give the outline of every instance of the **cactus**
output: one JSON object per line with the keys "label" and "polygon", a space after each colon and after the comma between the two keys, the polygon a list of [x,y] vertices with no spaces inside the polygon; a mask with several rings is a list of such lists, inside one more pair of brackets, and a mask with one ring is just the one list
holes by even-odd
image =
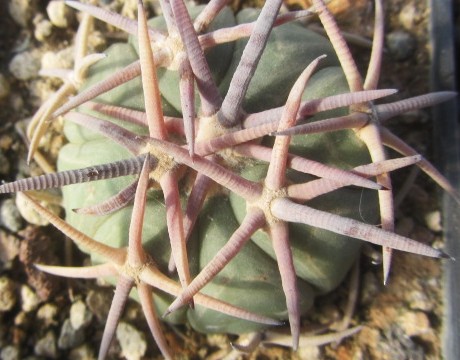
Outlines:
{"label": "cactus", "polygon": [[[299,342],[300,316],[310,308],[316,296],[336,289],[358,256],[362,240],[383,246],[385,282],[389,273],[392,249],[445,259],[448,254],[394,233],[391,182],[388,174],[394,169],[416,163],[458,200],[452,186],[422,157],[382,126],[385,120],[407,110],[433,105],[456,95],[451,93],[434,93],[390,104],[374,105],[372,100],[392,94],[394,90],[376,90],[380,65],[383,36],[381,2],[376,0],[376,26],[372,56],[367,76],[363,81],[329,11],[321,0],[314,1],[315,8],[331,41],[292,22],[299,14],[278,15],[280,0],[268,1],[260,12],[249,8],[234,16],[221,0],[212,1],[207,6],[192,8],[188,13],[182,0],[162,2],[164,18],[153,18],[147,26],[141,0],[137,23],[72,0],[66,3],[132,33],[128,43],[115,44],[102,56],[79,56],[75,72],[85,79],[78,95],[63,105],[63,95],[40,110],[33,124],[29,159],[33,158],[48,120],[65,114],[65,135],[70,142],[60,150],[57,173],[1,185],[0,192],[26,191],[82,183],[62,188],[67,221],[61,220],[28,197],[30,204],[92,257],[93,266],[86,268],[65,268],[40,264],[38,268],[56,275],[90,278],[105,276],[116,277],[116,290],[98,357],[105,357],[126,300],[134,286],[154,337],[165,358],[174,357],[159,329],[157,312],[166,314],[165,320],[177,323],[189,322],[197,331],[239,333],[255,331],[289,320],[294,350]],[[388,161],[383,145],[393,147],[406,157]],[[380,210],[382,228],[359,221],[361,215],[372,220]],[[152,287],[163,291],[153,296],[156,306],[152,306]],[[168,275],[177,268],[177,275]]]}

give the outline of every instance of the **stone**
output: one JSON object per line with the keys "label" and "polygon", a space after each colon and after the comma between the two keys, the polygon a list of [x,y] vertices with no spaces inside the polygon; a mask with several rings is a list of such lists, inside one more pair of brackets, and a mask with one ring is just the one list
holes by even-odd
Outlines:
{"label": "stone", "polygon": [[319,360],[323,358],[321,352],[320,347],[316,346],[307,346],[303,347],[299,347],[298,351],[297,353],[300,359]]}
{"label": "stone", "polygon": [[40,19],[35,25],[34,36],[38,41],[43,42],[52,34],[52,28],[53,28],[52,24],[49,20],[45,19]]}
{"label": "stone", "polygon": [[45,70],[48,69],[72,69],[74,62],[74,53],[75,51],[73,46],[70,46],[56,52],[52,51],[48,51],[43,54],[41,61],[41,68]]}
{"label": "stone", "polygon": [[107,292],[101,291],[97,291],[91,290],[88,294],[86,299],[86,303],[91,312],[96,316],[99,321],[104,322],[107,318],[111,303],[112,299],[112,295]]}
{"label": "stone", "polygon": [[410,292],[408,296],[409,300],[409,305],[410,309],[415,310],[430,311],[433,309],[434,305],[432,300],[422,291],[416,290],[414,290]]}
{"label": "stone", "polygon": [[8,9],[10,15],[17,24],[23,27],[26,27],[34,14],[37,12],[37,0],[9,0]]}
{"label": "stone", "polygon": [[38,340],[34,348],[34,351],[36,355],[41,356],[48,358],[53,358],[51,359],[57,358],[58,352],[57,353],[56,341],[56,337],[53,331],[48,331],[45,336]]}
{"label": "stone", "polygon": [[9,64],[9,70],[16,79],[25,81],[37,77],[40,69],[40,53],[37,51],[25,51],[18,54],[13,57]]}
{"label": "stone", "polygon": [[61,28],[67,28],[74,19],[74,14],[70,8],[63,2],[57,1],[51,1],[48,5],[46,9],[50,22],[55,26]]}
{"label": "stone", "polygon": [[1,203],[0,208],[0,223],[12,232],[16,232],[23,228],[24,223],[20,213],[13,199],[7,199]]}
{"label": "stone", "polygon": [[47,327],[57,324],[56,317],[58,310],[57,306],[55,305],[56,304],[46,303],[39,308],[37,312],[37,319],[42,321],[44,326]]}
{"label": "stone", "polygon": [[0,229],[0,261],[4,266],[5,268],[9,268],[11,264],[15,257],[19,254],[19,250],[20,242],[18,238],[5,232]]}
{"label": "stone", "polygon": [[432,331],[429,320],[427,316],[424,312],[418,311],[408,311],[399,316],[398,324],[403,330],[406,335],[410,337],[424,335]]}
{"label": "stone", "polygon": [[70,312],[70,320],[72,327],[76,330],[87,327],[90,323],[92,319],[92,314],[89,310],[86,305],[82,300],[78,300],[71,305]]}
{"label": "stone", "polygon": [[428,213],[424,216],[425,222],[428,228],[432,231],[437,232],[441,232],[442,230],[442,225],[441,214],[439,210],[435,210],[437,211],[430,212]]}
{"label": "stone", "polygon": [[15,285],[13,281],[6,276],[2,276],[0,279],[0,312],[5,312],[11,310],[17,302],[17,298],[15,290]]}
{"label": "stone", "polygon": [[[16,204],[17,208],[22,216],[28,223],[40,226],[45,226],[49,224],[49,222],[41,216],[34,210],[29,206],[28,207],[28,202],[25,198],[21,193],[16,193]],[[51,204],[45,201],[40,201],[39,203],[48,210],[58,215],[59,215],[60,210],[59,206],[55,205],[56,204]]]}
{"label": "stone", "polygon": [[36,309],[40,303],[41,301],[36,292],[32,290],[29,286],[25,285],[22,285],[20,290],[21,298],[22,310],[27,313],[32,311]]}
{"label": "stone", "polygon": [[144,355],[147,349],[147,345],[144,334],[131,325],[121,321],[118,325],[116,332],[116,335],[121,347],[122,351],[122,355],[126,357],[127,360],[140,360]]}
{"label": "stone", "polygon": [[386,42],[390,53],[396,61],[403,61],[408,59],[414,54],[416,47],[416,41],[413,35],[408,32],[401,30],[397,30],[390,33],[386,36]]}
{"label": "stone", "polygon": [[96,358],[94,354],[94,351],[86,344],[84,344],[80,346],[75,348],[70,351],[68,359],[71,360],[96,360]]}
{"label": "stone", "polygon": [[66,319],[63,324],[61,330],[58,341],[58,347],[61,349],[70,349],[79,346],[85,341],[83,329],[75,330],[71,324],[70,319]]}
{"label": "stone", "polygon": [[0,359],[5,360],[19,360],[20,358],[19,354],[19,350],[16,346],[10,345],[9,346],[5,346],[0,352]]}

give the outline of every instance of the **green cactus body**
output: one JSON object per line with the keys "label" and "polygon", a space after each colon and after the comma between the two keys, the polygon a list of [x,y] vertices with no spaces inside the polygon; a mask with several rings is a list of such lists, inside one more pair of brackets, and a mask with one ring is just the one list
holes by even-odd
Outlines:
{"label": "green cactus body", "polygon": [[[327,40],[297,24],[290,23],[274,29],[264,54],[249,88],[244,106],[245,111],[254,112],[283,105],[295,80],[308,63],[321,54],[329,55],[312,78],[304,94],[305,100],[348,91],[331,45]],[[287,319],[286,304],[276,261],[267,235],[260,229],[244,248],[202,292],[255,312],[280,319]],[[340,283],[359,253],[360,241],[333,234],[326,231],[296,224],[290,226],[291,240],[299,288],[302,294],[301,311],[306,313],[317,294],[332,290]],[[131,206],[109,215],[99,217],[75,214],[72,209],[100,203],[134,181],[134,175],[120,178],[64,187],[63,192],[67,222],[97,240],[119,248],[127,245]],[[190,239],[188,249],[192,276],[199,272],[230,237],[244,216],[247,204],[235,195],[222,191],[207,200]],[[347,169],[370,162],[366,148],[350,130],[341,132],[294,137],[291,151],[307,158]],[[64,129],[69,142],[60,152],[58,166],[60,171],[111,162],[130,157],[127,151],[106,138],[68,122]],[[145,247],[161,270],[166,271],[170,250],[163,199],[159,191],[151,191],[148,198],[143,233]],[[308,204],[322,210],[370,222],[377,211],[376,194],[364,190],[348,188],[318,198]],[[166,320],[177,323],[188,321],[198,331],[241,333],[260,329],[261,325],[235,319],[197,306],[194,311],[187,309],[171,314]],[[207,55],[221,92],[225,93],[246,41],[239,41],[234,44],[219,45]],[[138,58],[135,42],[131,40],[126,44],[116,44],[107,50],[107,58],[92,67],[88,76],[88,85],[96,82]],[[98,101],[143,111],[141,79],[137,78],[99,97]],[[177,72],[159,69],[158,73],[165,114],[172,115],[180,114],[180,105]],[[267,165],[241,157],[238,161],[241,174],[250,179],[262,181],[266,173]],[[255,19],[257,12],[253,10],[242,11],[235,18],[230,10],[226,10],[214,21],[214,27],[223,27]],[[160,293],[155,298],[161,314],[172,299]],[[115,119],[109,119],[139,134],[146,134],[146,129],[122,123]],[[289,174],[290,181],[307,178],[292,170]],[[158,18],[149,23],[161,26],[162,19]],[[183,179],[185,189],[188,180]]]}

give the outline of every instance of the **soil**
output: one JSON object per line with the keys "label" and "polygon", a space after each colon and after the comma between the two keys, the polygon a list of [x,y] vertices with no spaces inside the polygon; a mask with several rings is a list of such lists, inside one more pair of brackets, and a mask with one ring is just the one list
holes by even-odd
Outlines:
{"label": "soil", "polygon": [[[11,226],[2,211],[0,225],[0,358],[5,359],[36,359],[47,358],[92,359],[97,353],[112,289],[90,281],[61,279],[43,274],[34,267],[34,263],[57,264],[64,259],[67,264],[81,265],[87,258],[50,227],[38,227],[16,217]],[[356,309],[351,320],[351,326],[362,325],[361,332],[336,344],[303,347],[297,352],[278,346],[258,346],[253,352],[244,355],[232,349],[230,343],[238,340],[235,336],[198,334],[186,326],[178,327],[164,326],[168,339],[179,350],[180,358],[203,359],[237,358],[260,359],[441,359],[442,299],[442,262],[396,252],[389,284],[383,287],[381,267],[373,264],[372,257],[362,255],[359,267],[359,285]],[[59,82],[34,76],[29,79],[18,79],[8,67],[14,56],[24,51],[33,52],[57,51],[70,46],[78,23],[74,21],[66,28],[52,27],[50,35],[41,40],[37,40],[37,30],[47,18],[46,9],[48,1],[30,1],[36,5],[36,10],[26,24],[20,25],[9,16],[8,5],[14,0],[0,1],[2,20],[0,28],[0,73],[8,89],[6,97],[0,97],[0,178],[5,181],[40,172],[36,165],[26,166],[26,150],[23,132],[23,121],[33,115],[43,101],[59,86]],[[429,11],[425,1],[405,0],[387,0],[386,5],[386,37],[396,36],[398,41],[403,41],[405,53],[387,51],[380,86],[401,89],[395,99],[423,94],[429,91],[429,45],[427,32]],[[398,233],[442,248],[442,228],[439,221],[438,189],[423,175],[411,183],[397,210],[397,229]],[[432,128],[429,109],[403,115],[390,123],[390,128],[429,159],[433,159]],[[372,0],[333,0],[334,10],[343,30],[371,39],[373,22]],[[333,293],[321,298],[303,322],[305,333],[328,324],[342,317],[346,307],[350,280]],[[130,301],[122,321],[145,335],[147,349],[142,359],[161,358],[152,341],[138,305]],[[72,317],[71,310],[83,302],[89,320],[79,331],[65,333],[66,321]],[[409,170],[395,172],[393,178],[397,192],[405,188],[404,182],[411,174]],[[369,58],[369,50],[353,44],[353,50],[363,70]],[[308,7],[308,0],[287,0],[286,5],[291,8]],[[109,358],[120,358],[122,349],[120,343],[115,339]],[[51,164],[61,140],[56,140],[47,155]],[[10,196],[0,197],[2,208]],[[241,2],[235,1],[234,7],[242,6]],[[107,30],[98,24],[98,31]],[[103,47],[105,41],[95,45]],[[67,342],[64,335],[71,336]]]}

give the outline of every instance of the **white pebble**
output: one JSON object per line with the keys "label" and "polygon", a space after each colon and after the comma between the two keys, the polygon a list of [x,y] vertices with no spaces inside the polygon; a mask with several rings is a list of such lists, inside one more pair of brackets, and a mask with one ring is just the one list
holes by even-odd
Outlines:
{"label": "white pebble", "polygon": [[22,310],[25,312],[29,312],[34,310],[37,308],[41,301],[37,294],[28,286],[26,285],[22,285],[20,290],[22,306]]}
{"label": "white pebble", "polygon": [[55,318],[58,312],[58,310],[57,306],[53,304],[47,303],[40,307],[37,312],[37,319],[41,320],[44,324],[46,328],[47,327],[51,325],[55,325],[57,323],[55,319]]}
{"label": "white pebble", "polygon": [[75,330],[88,326],[92,318],[92,314],[89,310],[84,302],[79,300],[72,304],[70,311],[70,322],[72,326]]}
{"label": "white pebble", "polygon": [[7,199],[0,204],[0,224],[4,226],[9,230],[13,232],[19,231],[23,226],[23,221],[16,205],[15,204],[13,199]]}
{"label": "white pebble", "polygon": [[430,311],[432,310],[434,305],[433,303],[423,291],[415,290],[414,290],[409,293],[409,307],[414,310]]}
{"label": "white pebble", "polygon": [[69,24],[73,19],[73,13],[69,7],[63,2],[52,1],[48,5],[46,10],[49,18],[52,24],[57,27],[61,28],[65,28],[69,26]]}
{"label": "white pebble", "polygon": [[118,326],[116,331],[116,335],[121,347],[122,351],[122,356],[126,357],[127,360],[140,360],[144,355],[146,351],[147,346],[144,334],[136,329],[131,325],[124,322],[120,322]]}
{"label": "white pebble", "polygon": [[14,282],[10,279],[6,277],[0,277],[0,312],[7,311],[12,309],[16,303],[17,299],[15,291],[15,286]]}
{"label": "white pebble", "polygon": [[[35,225],[41,226],[45,226],[49,224],[49,222],[41,216],[33,209],[29,206],[28,201],[21,193],[16,193],[16,205],[22,217],[28,222]],[[50,204],[44,201],[39,201],[39,204],[48,210],[52,212],[57,215],[59,215],[60,209],[57,205]]]}
{"label": "white pebble", "polygon": [[0,351],[0,359],[5,360],[18,360],[20,359],[19,354],[19,350],[16,346],[10,345],[6,346]]}
{"label": "white pebble", "polygon": [[27,51],[20,53],[13,57],[9,64],[9,70],[13,75],[16,78],[20,80],[28,80],[32,78],[37,77],[40,69],[40,57],[38,51]]}
{"label": "white pebble", "polygon": [[70,46],[56,52],[52,51],[48,51],[43,54],[41,61],[41,68],[45,70],[48,69],[72,69],[74,62],[74,47]]}
{"label": "white pebble", "polygon": [[37,0],[9,0],[9,4],[8,9],[11,16],[15,22],[23,27],[26,27],[29,21],[36,12],[37,10]]}
{"label": "white pebble", "polygon": [[440,211],[432,211],[434,212],[427,213],[425,216],[425,222],[428,228],[433,231],[436,232],[441,232],[442,230],[442,223]]}
{"label": "white pebble", "polygon": [[34,36],[38,41],[43,42],[51,35],[52,31],[52,26],[51,22],[45,19],[40,21],[35,25]]}
{"label": "white pebble", "polygon": [[320,348],[316,346],[309,346],[305,347],[299,347],[298,352],[298,354],[301,359],[318,360],[322,359],[322,356]]}
{"label": "white pebble", "polygon": [[432,331],[429,320],[425,313],[421,312],[415,312],[409,311],[402,314],[399,318],[398,323],[403,330],[406,335],[410,337],[414,336],[418,336],[429,333],[431,331]]}
{"label": "white pebble", "polygon": [[70,354],[69,355],[69,360],[94,360],[96,359],[93,351],[87,344],[84,344],[71,350]]}
{"label": "white pebble", "polygon": [[38,340],[34,348],[34,351],[37,356],[41,356],[49,358],[57,358],[56,338],[55,334],[51,331],[48,331],[45,336]]}

